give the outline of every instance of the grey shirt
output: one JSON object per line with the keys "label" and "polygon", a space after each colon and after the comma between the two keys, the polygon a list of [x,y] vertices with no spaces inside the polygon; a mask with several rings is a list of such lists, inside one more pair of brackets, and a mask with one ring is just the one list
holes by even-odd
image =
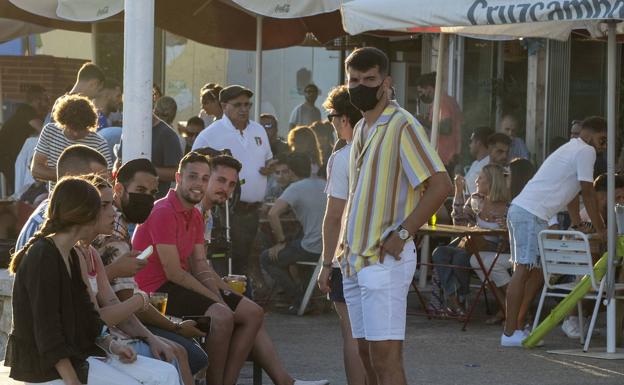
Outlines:
{"label": "grey shirt", "polygon": [[327,198],[324,192],[325,182],[323,179],[315,178],[307,178],[293,183],[288,186],[282,194],[279,199],[286,201],[295,213],[297,220],[301,223],[304,235],[301,241],[301,245],[303,249],[311,253],[321,254],[322,248],[322,242],[321,235],[322,225],[326,204]]}
{"label": "grey shirt", "polygon": [[298,126],[299,125],[309,125],[317,121],[321,120],[321,113],[319,109],[315,106],[310,105],[304,102],[295,108],[292,112],[288,123]]}

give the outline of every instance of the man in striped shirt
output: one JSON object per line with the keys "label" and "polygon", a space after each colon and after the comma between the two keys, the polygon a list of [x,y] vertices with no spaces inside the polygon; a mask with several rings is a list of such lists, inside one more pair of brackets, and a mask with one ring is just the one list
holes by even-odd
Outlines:
{"label": "man in striped shirt", "polygon": [[358,339],[359,352],[365,367],[368,384],[389,385],[405,385],[406,381],[402,360],[402,346],[405,334],[407,292],[416,268],[416,251],[412,239],[415,233],[440,206],[451,191],[451,183],[440,158],[430,145],[423,127],[412,115],[390,100],[391,79],[388,75],[389,60],[381,50],[371,47],[356,49],[345,61],[351,103],[361,111],[364,118],[356,125],[350,154],[349,195],[347,202],[345,231],[341,243],[340,257],[344,278],[343,286],[354,338]]}
{"label": "man in striped shirt", "polygon": [[35,151],[31,166],[33,177],[40,180],[49,181],[49,190],[52,191],[57,178],[56,165],[57,161],[62,152],[71,145],[80,144],[93,148],[102,154],[106,158],[108,170],[112,168],[112,159],[107,142],[103,137],[94,132],[97,122],[97,114],[94,105],[88,98],[78,95],[68,94],[58,99],[53,111],[54,123],[46,124],[41,133]]}

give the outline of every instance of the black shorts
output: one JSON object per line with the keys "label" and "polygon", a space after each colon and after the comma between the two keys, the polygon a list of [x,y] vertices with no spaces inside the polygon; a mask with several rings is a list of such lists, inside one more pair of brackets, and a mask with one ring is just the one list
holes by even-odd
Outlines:
{"label": "black shorts", "polygon": [[345,303],[345,300],[343,290],[342,273],[340,268],[333,268],[331,273],[330,280],[330,292],[327,298],[333,302],[338,302]]}
{"label": "black shorts", "polygon": [[[167,282],[158,288],[157,292],[163,292],[168,294],[166,314],[180,318],[187,316],[204,315],[208,308],[216,302],[200,294],[171,282]],[[221,295],[226,305],[234,312],[243,297],[236,293],[232,292],[226,292],[221,290]]]}

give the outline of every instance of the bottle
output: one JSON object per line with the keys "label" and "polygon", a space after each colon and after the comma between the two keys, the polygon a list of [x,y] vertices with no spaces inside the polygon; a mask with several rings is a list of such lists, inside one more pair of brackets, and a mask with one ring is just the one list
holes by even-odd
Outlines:
{"label": "bottle", "polygon": [[429,224],[433,227],[435,227],[437,222],[437,216],[435,212],[430,219]]}

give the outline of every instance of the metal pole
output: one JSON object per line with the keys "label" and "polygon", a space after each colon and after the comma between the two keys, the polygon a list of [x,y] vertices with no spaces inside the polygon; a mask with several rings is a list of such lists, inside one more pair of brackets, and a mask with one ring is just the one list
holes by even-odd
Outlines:
{"label": "metal pole", "polygon": [[151,158],[152,126],[152,95],[154,32],[154,0],[125,0],[124,32],[124,101],[122,138],[123,142],[123,152],[122,156],[124,162],[138,158]]}
{"label": "metal pole", "polygon": [[[496,78],[497,82],[497,88],[503,84],[504,80],[504,42],[500,40],[497,44],[497,49],[496,66],[497,74]],[[502,90],[497,89],[496,98],[496,131],[500,131],[503,111],[503,103]]]}
{"label": "metal pole", "polygon": [[256,16],[256,61],[255,84],[255,96],[254,119],[259,122],[260,118],[261,110],[262,92],[262,55],[263,43],[262,45],[263,37],[262,27],[263,25],[263,16]]}
{"label": "metal pole", "polygon": [[615,157],[616,91],[616,25],[613,21],[608,23],[607,84],[607,125],[608,129],[607,146],[607,165],[608,195],[607,213],[608,249],[607,291],[607,353],[615,353],[616,349],[616,302],[613,298],[614,290],[614,259],[616,250],[615,243],[616,236],[615,221],[615,194],[614,190],[615,184],[614,173]]}
{"label": "metal pole", "polygon": [[438,53],[436,69],[436,82],[434,96],[434,102],[432,116],[431,145],[437,149],[437,144],[440,116],[440,100],[442,91],[443,73],[444,68],[443,64],[446,51],[447,39],[448,38],[447,34],[441,33],[439,38]]}

